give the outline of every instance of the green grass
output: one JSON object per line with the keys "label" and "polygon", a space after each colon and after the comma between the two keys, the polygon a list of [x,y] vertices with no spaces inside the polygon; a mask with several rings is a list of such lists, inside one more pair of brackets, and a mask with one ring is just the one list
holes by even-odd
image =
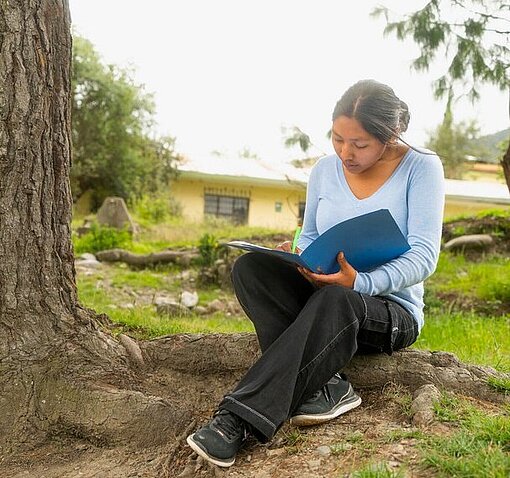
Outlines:
{"label": "green grass", "polygon": [[494,377],[490,377],[487,381],[488,384],[495,389],[506,394],[510,394],[510,379],[506,378]]}
{"label": "green grass", "polygon": [[405,474],[405,470],[401,469],[395,470],[390,469],[385,463],[378,463],[376,464],[370,464],[366,465],[361,469],[350,474],[349,475],[350,478],[403,478],[408,475]]}
{"label": "green grass", "polygon": [[111,286],[116,287],[143,288],[152,288],[158,290],[170,290],[169,283],[162,274],[148,270],[142,270],[138,271],[134,270],[125,270],[119,269],[111,281]]}
{"label": "green grass", "polygon": [[490,415],[476,408],[466,401],[444,393],[435,410],[436,416],[440,421],[455,422],[459,429],[450,436],[443,436],[431,435],[422,443],[423,465],[440,477],[472,478],[476,477],[493,478],[507,478],[510,474],[510,418],[508,413],[497,415]]}
{"label": "green grass", "polygon": [[473,313],[465,313],[458,312],[450,314],[446,313],[434,315],[426,313],[425,324],[417,341],[413,346],[420,349],[448,351],[454,353],[461,361],[492,366],[501,371],[510,371],[510,334],[508,333],[510,325],[510,317],[486,317],[477,315]]}
{"label": "green grass", "polygon": [[166,317],[157,315],[152,307],[147,306],[126,310],[111,310],[108,314],[112,321],[122,326],[123,330],[140,339],[150,339],[166,335],[181,333],[222,333],[253,332],[253,325],[246,319],[227,318],[218,313],[210,316],[204,317],[195,315],[190,317]]}
{"label": "green grass", "polygon": [[398,429],[394,430],[391,430],[386,433],[383,440],[387,443],[394,443],[399,442],[402,440],[416,439],[417,440],[423,440],[426,436],[425,432],[421,430],[411,430]]}
{"label": "green grass", "polygon": [[210,219],[200,223],[187,221],[181,218],[174,218],[165,223],[146,227],[141,233],[136,241],[134,241],[132,248],[133,252],[138,252],[142,250],[146,252],[150,252],[164,248],[174,248],[198,246],[200,238],[207,234],[214,236],[218,241],[222,242],[234,239],[244,239],[249,240],[253,238],[258,238],[262,243],[266,240],[270,241],[275,234],[285,235],[291,238],[293,231],[284,229],[278,230],[260,227],[252,227],[244,225],[236,225],[224,220],[216,220]]}
{"label": "green grass", "polygon": [[[502,371],[510,371],[510,317],[496,314],[502,304],[510,300],[510,259],[496,256],[487,256],[484,261],[475,262],[466,260],[462,255],[441,253],[437,271],[427,282],[425,326],[415,346],[424,349],[449,351],[457,355],[461,361],[493,366]],[[216,316],[210,320],[202,317],[175,319],[170,320],[155,316],[154,306],[140,305],[135,296],[129,295],[128,291],[141,292],[146,296],[169,295],[178,296],[184,286],[176,276],[181,268],[177,266],[162,266],[154,268],[135,270],[117,264],[108,266],[103,271],[89,277],[79,277],[79,287],[80,299],[84,305],[107,314],[116,322],[151,337],[177,332],[232,332],[241,330],[252,331],[252,326],[246,321],[239,322],[239,318]],[[130,247],[134,252],[147,253],[168,248],[198,246],[202,234],[209,233],[219,240],[238,238],[272,242],[276,233],[290,235],[291,231],[276,231],[268,229],[233,225],[224,221],[213,220],[202,223],[192,223],[173,218],[163,224],[146,226]],[[204,305],[217,298],[234,297],[232,293],[212,287],[207,288],[199,287],[199,305]],[[480,217],[491,216],[510,217],[507,210],[480,212]],[[109,283],[108,294],[101,288],[96,288],[96,283],[101,280]],[[133,309],[119,308],[126,303],[135,305]],[[187,287],[195,287],[188,282]]]}
{"label": "green grass", "polygon": [[427,282],[428,294],[447,293],[479,299],[480,301],[500,303],[505,301],[510,303],[510,259],[498,256],[487,256],[483,262],[475,262],[469,261],[462,255],[456,255],[443,252],[440,256],[437,269],[433,276]]}
{"label": "green grass", "polygon": [[[110,270],[111,277],[107,277],[102,273],[98,273],[92,276],[78,277],[78,287],[79,299],[82,304],[98,312],[107,314],[112,321],[119,326],[118,332],[128,332],[139,339],[147,339],[177,333],[220,333],[253,332],[253,326],[249,320],[243,317],[231,317],[218,313],[206,316],[174,317],[170,318],[158,315],[154,305],[137,305],[137,299],[122,292],[122,288],[143,288],[150,294],[151,290],[154,297],[162,292],[180,292],[180,288],[171,283],[165,281],[166,272],[157,272],[148,270],[140,271],[132,271],[121,266],[113,266]],[[199,291],[199,303],[204,305],[219,297],[221,290],[211,288]],[[111,280],[111,286],[107,289],[103,287],[102,282]],[[128,303],[133,308],[125,308]]]}

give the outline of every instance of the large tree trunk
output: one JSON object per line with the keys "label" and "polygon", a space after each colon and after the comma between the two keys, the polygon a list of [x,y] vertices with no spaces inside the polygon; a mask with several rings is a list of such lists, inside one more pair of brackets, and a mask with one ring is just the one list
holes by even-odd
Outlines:
{"label": "large tree trunk", "polygon": [[[506,151],[501,161],[501,164],[503,169],[504,175],[508,189],[509,189],[510,192],[510,140]],[[509,117],[510,115],[510,91],[509,93]]]}
{"label": "large tree trunk", "polygon": [[112,439],[148,438],[137,429],[142,420],[151,422],[151,435],[166,439],[171,436],[167,418],[173,418],[172,407],[160,400],[146,397],[135,390],[137,382],[124,347],[98,328],[93,313],[78,306],[70,226],[72,205],[69,178],[71,153],[70,134],[70,68],[71,50],[70,17],[67,0],[0,1],[0,334],[0,452],[10,447],[42,439],[49,434],[69,432],[91,438]]}
{"label": "large tree trunk", "polygon": [[509,189],[510,192],[510,140],[508,146],[508,147],[501,161],[501,166],[502,164],[504,174],[508,189]]}

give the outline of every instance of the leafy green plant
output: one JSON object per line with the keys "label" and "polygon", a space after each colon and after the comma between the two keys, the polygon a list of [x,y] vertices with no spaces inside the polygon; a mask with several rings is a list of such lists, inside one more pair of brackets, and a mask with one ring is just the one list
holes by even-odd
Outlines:
{"label": "leafy green plant", "polygon": [[298,453],[306,443],[308,439],[308,436],[304,434],[297,428],[293,428],[283,432],[283,443],[288,453],[291,454]]}
{"label": "leafy green plant", "polygon": [[405,475],[404,470],[401,469],[397,470],[393,470],[389,468],[387,464],[383,463],[377,464],[371,464],[367,465],[362,469],[354,472],[349,475],[352,478],[402,478],[407,475]]}
{"label": "leafy green plant", "polygon": [[78,254],[86,252],[93,253],[104,250],[116,248],[124,248],[130,245],[132,242],[131,234],[126,230],[120,230],[112,227],[100,226],[96,223],[93,223],[89,232],[80,237],[75,236],[73,239],[75,253]]}
{"label": "leafy green plant", "polygon": [[220,245],[217,239],[213,234],[205,233],[200,239],[198,248],[200,256],[200,263],[202,266],[209,267],[213,266],[216,260],[218,260],[219,256]]}
{"label": "leafy green plant", "polygon": [[167,195],[160,195],[146,194],[135,200],[131,201],[131,209],[136,217],[147,225],[160,224],[166,222],[171,217],[177,217],[181,215],[181,207],[175,200]]}

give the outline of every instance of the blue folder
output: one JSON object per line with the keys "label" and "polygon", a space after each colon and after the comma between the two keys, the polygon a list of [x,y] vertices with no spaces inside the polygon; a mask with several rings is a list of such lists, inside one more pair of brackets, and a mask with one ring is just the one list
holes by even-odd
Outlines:
{"label": "blue folder", "polygon": [[358,271],[367,272],[398,257],[410,249],[410,247],[391,214],[387,209],[381,209],[339,223],[333,226],[318,237],[300,254],[292,253],[260,246],[242,241],[230,241],[226,245],[249,251],[265,253],[279,258],[286,262],[301,266],[317,273],[329,274],[338,272],[340,268],[336,258],[339,252],[343,251],[348,262]]}

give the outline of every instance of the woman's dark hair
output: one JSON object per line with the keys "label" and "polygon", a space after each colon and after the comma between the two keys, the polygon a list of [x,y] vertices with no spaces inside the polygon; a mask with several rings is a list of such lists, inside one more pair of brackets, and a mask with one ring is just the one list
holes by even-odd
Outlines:
{"label": "woman's dark hair", "polygon": [[410,115],[407,104],[398,98],[391,87],[373,80],[361,80],[350,87],[343,95],[337,103],[333,112],[333,121],[342,116],[356,119],[366,131],[375,137],[382,143],[388,143],[392,138],[399,137],[401,133],[406,131],[410,119]]}

